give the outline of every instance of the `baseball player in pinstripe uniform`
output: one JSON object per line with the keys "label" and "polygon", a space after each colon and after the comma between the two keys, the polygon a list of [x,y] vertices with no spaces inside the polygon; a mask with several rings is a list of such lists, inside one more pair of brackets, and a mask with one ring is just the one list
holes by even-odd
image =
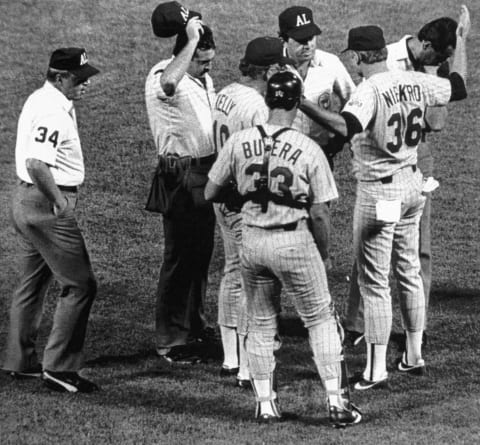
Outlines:
{"label": "baseball player in pinstripe uniform", "polygon": [[[417,37],[408,35],[396,42],[388,45],[387,67],[391,70],[398,69],[406,71],[421,71],[436,75],[440,65],[444,66],[446,59],[452,55],[456,44],[456,33],[457,21],[447,17],[442,17],[428,23],[421,28]],[[420,223],[419,251],[422,281],[425,295],[425,306],[427,315],[431,284],[432,265],[431,258],[431,235],[430,231],[431,199],[431,192],[425,192],[426,200]],[[355,265],[352,274],[351,287],[345,324],[346,337],[357,338],[364,328],[363,313],[357,283],[357,273]],[[417,165],[424,176],[425,184],[433,183],[433,161],[432,150],[422,136],[422,141],[419,145]],[[426,113],[429,130],[438,131],[443,128],[446,118],[446,107],[435,107],[427,109]],[[424,330],[423,341],[424,347],[426,342],[426,333]],[[425,320],[425,330],[427,326],[427,316]]]}
{"label": "baseball player in pinstripe uniform", "polygon": [[[241,80],[228,85],[218,93],[213,112],[214,139],[217,151],[221,149],[229,135],[237,131],[266,123],[268,116],[268,110],[263,96],[266,88],[266,78],[270,68],[277,64],[284,64],[291,61],[283,57],[283,44],[280,39],[271,37],[260,37],[249,42],[239,66],[242,76]],[[251,387],[250,383],[244,344],[245,326],[245,303],[242,290],[240,268],[241,216],[240,211],[233,211],[224,204],[215,203],[214,207],[223,240],[225,256],[225,266],[219,292],[218,317],[224,354],[224,360],[220,374],[226,376],[237,374],[237,387]]]}
{"label": "baseball player in pinstripe uniform", "polygon": [[[337,190],[326,159],[318,145],[304,135],[290,128],[302,93],[301,79],[291,72],[275,73],[267,82],[266,102],[270,110],[268,124],[237,132],[230,136],[210,172],[205,194],[207,199],[220,199],[223,187],[234,179],[245,202],[242,208],[243,227],[241,260],[243,277],[247,299],[248,327],[246,344],[250,371],[257,402],[256,417],[263,424],[281,420],[273,377],[275,366],[274,348],[280,304],[280,294],[282,288],[293,298],[296,308],[308,330],[315,363],[327,392],[330,422],[339,427],[361,422],[361,414],[350,401],[339,332],[328,288],[325,268],[322,259],[326,252],[329,224],[327,203],[337,197]],[[311,216],[311,231],[307,225]]]}
{"label": "baseball player in pinstripe uniform", "polygon": [[[321,34],[320,28],[314,23],[312,10],[302,6],[292,6],[283,11],[279,16],[279,35],[283,40],[288,55],[294,62],[296,68],[304,82],[304,94],[307,99],[327,109],[335,109],[337,97],[341,107],[347,102],[355,86],[346,68],[337,56],[317,48],[317,36]],[[332,168],[334,155],[344,147],[344,138],[330,132],[323,126],[313,121],[302,112],[298,111],[292,127],[309,136],[322,147]]]}
{"label": "baseball player in pinstripe uniform", "polygon": [[356,90],[340,115],[316,108],[318,115],[323,117],[326,124],[349,137],[368,129],[376,142],[375,146],[359,144],[354,136],[352,143],[354,173],[357,179],[357,193],[354,214],[354,241],[355,257],[358,267],[358,284],[365,308],[365,337],[367,345],[367,364],[361,380],[356,383],[355,389],[363,390],[382,385],[387,379],[386,354],[392,319],[389,277],[391,258],[394,265],[393,271],[398,281],[403,324],[407,334],[407,347],[397,367],[400,371],[415,374],[423,373],[425,365],[421,351],[421,342],[424,323],[424,295],[420,272],[418,250],[419,222],[425,199],[422,194],[423,176],[416,167],[418,146],[425,126],[425,110],[427,106],[444,106],[450,101],[465,98],[466,55],[465,41],[470,25],[468,11],[464,6],[457,31],[457,46],[449,79],[444,79],[418,72],[388,71],[386,63],[387,52],[382,30],[375,26],[364,26],[349,30],[348,49],[361,75],[366,79]]}

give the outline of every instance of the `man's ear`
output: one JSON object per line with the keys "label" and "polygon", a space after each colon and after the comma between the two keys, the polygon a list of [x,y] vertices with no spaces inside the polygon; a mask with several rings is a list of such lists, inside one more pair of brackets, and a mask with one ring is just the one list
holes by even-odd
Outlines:
{"label": "man's ear", "polygon": [[430,50],[428,49],[432,48],[432,44],[431,42],[427,40],[424,40],[420,43],[422,43],[422,49],[425,51]]}

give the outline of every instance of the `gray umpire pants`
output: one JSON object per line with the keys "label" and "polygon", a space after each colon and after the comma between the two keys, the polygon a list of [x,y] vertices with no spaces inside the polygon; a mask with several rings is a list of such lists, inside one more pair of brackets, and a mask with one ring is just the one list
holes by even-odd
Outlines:
{"label": "gray umpire pants", "polygon": [[20,281],[13,295],[11,307],[7,346],[3,368],[12,371],[24,371],[39,364],[35,346],[42,315],[44,297],[53,276],[58,282],[62,289],[55,311],[52,329],[43,355],[43,370],[77,372],[82,366],[82,352],[90,309],[96,293],[96,283],[85,244],[74,214],[77,198],[76,193],[65,192],[69,203],[67,208],[61,215],[55,216],[52,211],[52,205],[36,186],[23,183],[16,187],[13,198],[11,217],[19,242],[19,269]]}

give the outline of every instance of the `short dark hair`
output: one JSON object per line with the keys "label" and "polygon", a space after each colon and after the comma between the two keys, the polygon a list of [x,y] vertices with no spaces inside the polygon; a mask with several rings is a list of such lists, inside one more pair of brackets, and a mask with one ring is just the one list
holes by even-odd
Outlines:
{"label": "short dark hair", "polygon": [[425,24],[420,30],[417,37],[421,41],[429,41],[432,45],[435,51],[443,53],[446,51],[449,46],[456,49],[456,30],[458,25],[456,21],[448,17],[442,17]]}
{"label": "short dark hair", "polygon": [[243,76],[247,76],[253,79],[257,79],[261,77],[264,77],[270,66],[259,66],[248,63],[243,57],[239,64],[239,70]]}
{"label": "short dark hair", "polygon": [[360,59],[360,61],[366,64],[371,64],[381,62],[386,60],[388,55],[388,51],[386,47],[377,50],[363,51],[356,51]]}
{"label": "short dark hair", "polygon": [[[201,35],[195,51],[195,55],[198,50],[203,51],[217,48],[216,47],[211,28],[205,25],[202,25],[203,29],[203,33]],[[183,32],[179,34],[178,33],[175,45],[173,51],[173,55],[176,56],[178,55],[188,42],[188,38],[185,32]]]}
{"label": "short dark hair", "polygon": [[49,67],[46,74],[46,79],[51,82],[55,82],[57,74],[63,77],[67,77],[71,74],[68,71],[60,70]]}

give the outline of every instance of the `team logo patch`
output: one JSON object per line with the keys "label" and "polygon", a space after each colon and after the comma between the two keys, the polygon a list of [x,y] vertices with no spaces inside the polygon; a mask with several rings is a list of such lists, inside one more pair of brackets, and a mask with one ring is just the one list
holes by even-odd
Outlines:
{"label": "team logo patch", "polygon": [[358,99],[352,99],[354,100],[350,100],[347,104],[349,106],[356,107],[360,108],[363,107],[363,103]]}

